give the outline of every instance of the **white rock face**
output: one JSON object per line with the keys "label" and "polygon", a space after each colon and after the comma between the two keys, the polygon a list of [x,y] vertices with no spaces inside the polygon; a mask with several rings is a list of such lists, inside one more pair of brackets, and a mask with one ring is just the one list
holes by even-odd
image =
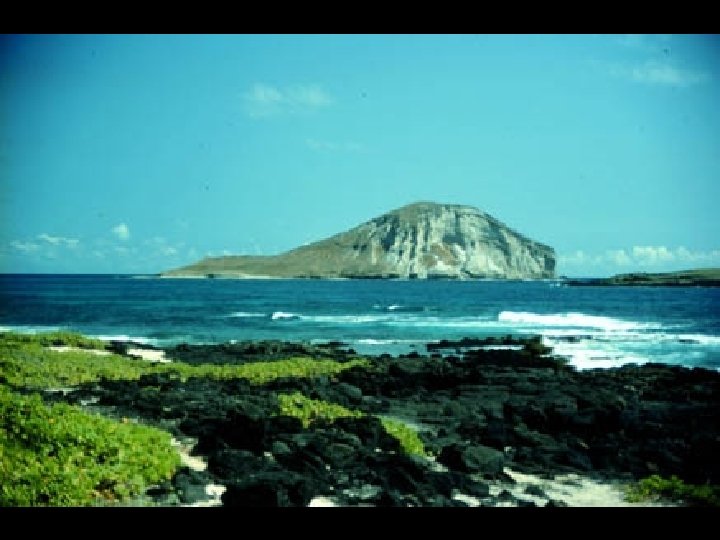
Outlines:
{"label": "white rock face", "polygon": [[[381,216],[331,239],[345,248],[351,247],[359,268],[367,264],[383,273],[396,274],[400,277],[431,278],[437,277],[461,279],[486,277],[518,279],[551,278],[555,276],[555,254],[552,248],[533,241],[513,231],[488,214],[470,206],[416,203]],[[347,246],[349,240],[353,241],[352,246]]]}

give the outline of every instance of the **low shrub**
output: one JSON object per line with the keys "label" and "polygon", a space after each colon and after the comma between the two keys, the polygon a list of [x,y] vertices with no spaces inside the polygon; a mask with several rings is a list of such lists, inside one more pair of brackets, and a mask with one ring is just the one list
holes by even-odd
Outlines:
{"label": "low shrub", "polygon": [[637,502],[665,500],[683,503],[693,506],[720,506],[720,485],[697,485],[687,484],[675,475],[665,478],[658,475],[653,475],[639,481],[628,489],[626,497],[629,502]]}
{"label": "low shrub", "polygon": [[149,486],[171,478],[180,463],[179,455],[171,445],[171,435],[158,429],[136,423],[111,420],[66,404],[45,405],[38,395],[21,396],[0,385],[0,506],[80,506],[113,504],[140,494]]}

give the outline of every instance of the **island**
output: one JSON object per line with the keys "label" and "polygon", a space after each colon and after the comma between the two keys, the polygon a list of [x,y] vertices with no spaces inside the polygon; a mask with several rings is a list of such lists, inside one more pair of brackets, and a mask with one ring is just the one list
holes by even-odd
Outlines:
{"label": "island", "polygon": [[492,216],[472,206],[418,202],[389,212],[342,233],[274,256],[230,256],[206,258],[194,264],[162,273],[161,277],[250,278],[293,278],[470,279],[550,279],[555,277],[556,256],[553,248],[530,239],[511,229]]}
{"label": "island", "polygon": [[600,286],[696,286],[715,287],[720,286],[720,268],[704,268],[662,273],[630,273],[620,274],[607,278],[564,278],[565,284],[575,286],[579,285]]}

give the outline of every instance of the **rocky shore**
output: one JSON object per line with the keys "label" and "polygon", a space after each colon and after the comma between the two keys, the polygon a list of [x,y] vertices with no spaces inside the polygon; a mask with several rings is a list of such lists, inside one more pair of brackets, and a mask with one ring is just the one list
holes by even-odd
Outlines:
{"label": "rocky shore", "polygon": [[[433,343],[426,354],[370,358],[368,367],[354,367],[331,376],[311,378],[284,377],[259,385],[242,380],[181,379],[170,374],[145,375],[136,381],[96,381],[67,394],[47,394],[48,399],[70,401],[114,415],[137,419],[166,429],[188,450],[191,457],[173,479],[148,491],[148,504],[175,505],[276,506],[536,506],[593,505],[592,500],[562,495],[562,486],[575,486],[575,493],[600,486],[613,490],[616,500],[594,501],[600,505],[622,505],[621,486],[653,475],[676,476],[689,484],[720,484],[720,372],[650,364],[609,369],[577,371],[551,355],[538,339],[519,340],[510,337]],[[182,345],[164,350],[166,358],[191,364],[238,364],[279,359],[298,354],[346,362],[357,356],[340,342],[321,346],[279,342],[245,342],[210,346]],[[330,419],[319,416],[307,426],[295,416],[279,414],[281,397],[298,393],[310,400],[338,405],[357,414]],[[410,453],[386,429],[384,421],[395,421],[417,432],[423,451]],[[115,343],[115,352],[127,354],[135,345]]]}

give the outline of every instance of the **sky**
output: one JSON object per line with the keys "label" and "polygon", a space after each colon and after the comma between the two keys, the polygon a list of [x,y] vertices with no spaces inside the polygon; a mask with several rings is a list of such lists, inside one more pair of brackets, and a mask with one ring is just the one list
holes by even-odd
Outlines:
{"label": "sky", "polygon": [[525,235],[557,250],[557,275],[582,276],[720,266],[720,35],[459,35],[0,35],[0,273],[157,273],[215,255],[271,255],[339,233],[393,209],[421,200],[475,206]]}

